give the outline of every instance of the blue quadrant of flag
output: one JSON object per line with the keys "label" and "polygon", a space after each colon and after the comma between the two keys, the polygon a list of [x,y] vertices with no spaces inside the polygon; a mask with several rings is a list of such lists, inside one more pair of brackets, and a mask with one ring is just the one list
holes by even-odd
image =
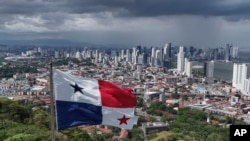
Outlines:
{"label": "blue quadrant of flag", "polygon": [[58,129],[62,129],[70,127],[72,127],[80,125],[94,125],[101,124],[102,122],[102,107],[86,103],[69,102],[63,101],[56,101],[57,115],[56,115],[58,119],[57,118],[58,123],[60,123],[62,124],[58,124]]}

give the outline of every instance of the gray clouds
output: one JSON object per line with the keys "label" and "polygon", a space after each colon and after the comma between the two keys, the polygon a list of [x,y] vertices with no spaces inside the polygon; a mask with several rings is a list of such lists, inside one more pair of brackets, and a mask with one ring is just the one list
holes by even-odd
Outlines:
{"label": "gray clouds", "polygon": [[201,46],[206,45],[206,46],[222,44],[229,42],[233,39],[239,42],[244,42],[244,46],[250,43],[244,38],[238,38],[235,36],[244,37],[250,33],[249,25],[250,11],[250,1],[246,0],[10,0],[0,0],[0,36],[9,35],[5,38],[18,38],[23,32],[24,38],[57,38],[75,40],[82,41],[80,40],[91,41],[101,43],[105,43],[132,44],[162,45],[169,41],[174,43],[194,45]]}
{"label": "gray clouds", "polygon": [[250,12],[250,3],[246,0],[182,0],[12,0],[10,1],[6,0],[2,0],[0,3],[0,14],[22,14],[27,15],[49,13],[58,12],[63,13],[76,14],[95,13],[110,12],[117,16],[146,17],[164,16],[171,15],[187,15],[210,16],[232,16],[247,17]]}

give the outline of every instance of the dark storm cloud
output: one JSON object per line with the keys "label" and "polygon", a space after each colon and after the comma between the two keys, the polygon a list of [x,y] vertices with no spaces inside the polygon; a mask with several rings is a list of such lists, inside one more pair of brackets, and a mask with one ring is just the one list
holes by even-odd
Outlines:
{"label": "dark storm cloud", "polygon": [[114,12],[118,16],[146,17],[162,16],[175,15],[189,15],[212,16],[223,16],[246,17],[250,12],[250,2],[246,1],[228,0],[75,0],[73,1],[67,1],[63,4],[63,8],[67,11],[73,13],[84,13],[86,12],[91,13],[107,11]]}
{"label": "dark storm cloud", "polygon": [[250,14],[250,1],[246,0],[0,0],[0,33],[1,39],[25,39],[48,38],[65,39],[103,43],[136,44],[136,43],[155,44],[161,45],[165,44],[166,40],[181,44],[200,45],[215,45],[222,42],[226,42],[236,40],[236,41],[249,43],[248,36],[250,32],[249,24]]}
{"label": "dark storm cloud", "polygon": [[53,12],[55,13],[47,13],[41,14],[41,18],[46,22],[44,23],[48,29],[52,29],[56,26],[54,25],[60,26],[58,25],[63,25],[66,20],[71,20],[74,18],[70,16],[71,15],[55,12],[57,13]]}
{"label": "dark storm cloud", "polygon": [[241,19],[241,17],[248,17],[250,10],[250,2],[246,1],[228,0],[15,0],[9,1],[5,0],[0,2],[0,14],[31,14],[52,12],[56,12],[76,14],[90,13],[111,12],[118,16],[146,17],[162,16],[167,15],[189,15],[212,16],[233,16],[236,20],[238,15]]}
{"label": "dark storm cloud", "polygon": [[7,15],[10,14],[16,14],[29,15],[34,14],[47,12],[51,11],[55,11],[57,9],[53,8],[56,4],[54,1],[53,3],[40,0],[13,0],[11,1],[7,0],[3,0],[1,1],[0,2],[0,13],[3,14]]}

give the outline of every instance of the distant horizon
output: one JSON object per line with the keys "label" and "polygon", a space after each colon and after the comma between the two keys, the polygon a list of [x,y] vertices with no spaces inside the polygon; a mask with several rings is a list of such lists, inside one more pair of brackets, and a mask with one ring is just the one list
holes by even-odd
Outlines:
{"label": "distant horizon", "polygon": [[[43,38],[45,39],[22,40],[0,40],[0,45],[6,45],[10,46],[17,45],[24,45],[45,46],[66,46],[64,47],[71,46],[83,47],[89,45],[91,46],[89,47],[103,47],[108,48],[106,47],[117,48],[130,48],[135,47],[139,45],[143,47],[145,46],[148,47],[164,47],[167,43],[171,43],[173,47],[183,46],[186,47],[190,47],[192,46],[199,49],[207,49],[205,48],[199,47],[198,47],[191,45],[182,45],[174,44],[171,42],[166,42],[166,43],[159,46],[160,45],[144,45],[139,43],[137,44],[131,45],[113,44],[99,44],[91,42],[83,42],[71,40],[63,39]],[[207,47],[208,48],[213,48],[226,47],[227,44],[231,44],[235,47],[239,47],[240,50],[238,51],[250,51],[250,45],[248,46],[239,46],[232,43],[228,43],[223,45],[219,45],[212,47],[213,46]]]}

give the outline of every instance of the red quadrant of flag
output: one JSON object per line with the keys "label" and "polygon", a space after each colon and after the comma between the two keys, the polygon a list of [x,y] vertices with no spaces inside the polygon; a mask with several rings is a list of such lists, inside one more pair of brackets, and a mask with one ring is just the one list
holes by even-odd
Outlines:
{"label": "red quadrant of flag", "polygon": [[99,86],[99,90],[101,94],[101,98],[102,104],[103,106],[119,108],[130,108],[135,107],[136,103],[136,98],[134,94],[133,94],[129,91],[121,88],[117,86],[116,85],[106,81],[100,80],[98,80]]}

